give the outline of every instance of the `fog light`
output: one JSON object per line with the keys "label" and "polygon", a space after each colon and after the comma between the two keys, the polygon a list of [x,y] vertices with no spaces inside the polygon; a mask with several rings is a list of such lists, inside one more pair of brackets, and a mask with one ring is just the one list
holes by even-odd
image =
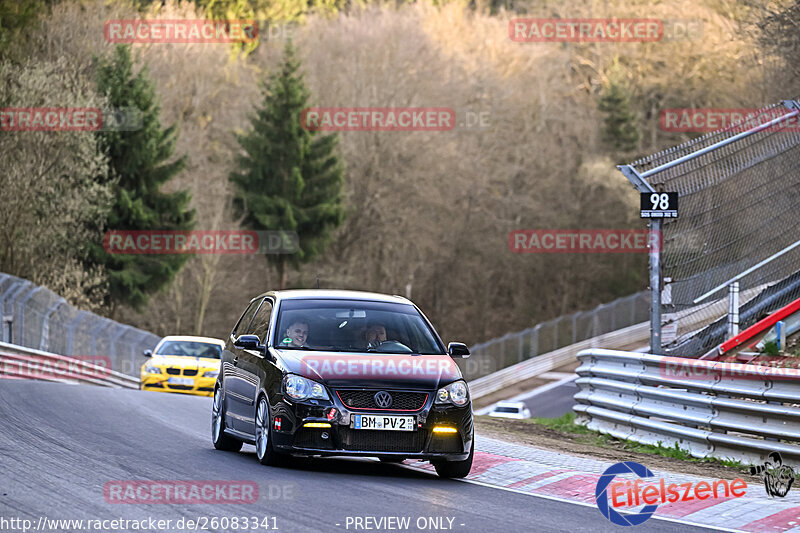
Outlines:
{"label": "fog light", "polygon": [[317,422],[309,422],[304,424],[304,427],[311,428],[331,428],[331,424],[327,423]]}
{"label": "fog light", "polygon": [[440,426],[438,426],[433,428],[433,432],[435,433],[446,434],[450,434],[457,433],[457,429],[452,427]]}

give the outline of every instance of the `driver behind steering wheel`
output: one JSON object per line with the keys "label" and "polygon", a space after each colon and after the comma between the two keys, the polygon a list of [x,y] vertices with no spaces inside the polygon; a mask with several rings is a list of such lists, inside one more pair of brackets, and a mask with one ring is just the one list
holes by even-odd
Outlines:
{"label": "driver behind steering wheel", "polygon": [[376,348],[388,339],[385,326],[380,323],[374,322],[367,325],[364,335],[366,342],[366,349]]}

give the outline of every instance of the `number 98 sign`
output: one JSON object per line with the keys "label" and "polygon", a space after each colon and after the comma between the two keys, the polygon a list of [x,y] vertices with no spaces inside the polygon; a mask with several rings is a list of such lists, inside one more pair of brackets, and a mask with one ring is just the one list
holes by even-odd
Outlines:
{"label": "number 98 sign", "polygon": [[678,214],[678,193],[670,192],[664,192],[660,193],[655,192],[651,193],[641,193],[640,198],[640,218],[677,218]]}

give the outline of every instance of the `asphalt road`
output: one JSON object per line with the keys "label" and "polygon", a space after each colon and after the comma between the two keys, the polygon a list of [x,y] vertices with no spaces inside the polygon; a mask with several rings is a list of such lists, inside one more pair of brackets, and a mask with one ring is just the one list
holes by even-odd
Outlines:
{"label": "asphalt road", "polygon": [[580,390],[573,380],[553,388],[524,399],[520,400],[528,406],[532,417],[545,417],[550,418],[559,417],[571,411],[575,401],[572,397]]}
{"label": "asphalt road", "polygon": [[[210,442],[210,398],[49,383],[0,380],[0,529],[4,531],[21,531],[18,524],[2,520],[29,519],[35,526],[41,518],[97,520],[119,519],[138,520],[171,520],[171,527],[163,529],[144,527],[143,531],[182,531],[174,526],[180,518],[195,520],[199,517],[271,517],[267,525],[286,532],[396,530],[364,521],[356,528],[356,517],[410,517],[410,527],[399,531],[434,531],[430,521],[418,528],[418,519],[439,518],[444,530],[472,532],[498,531],[508,533],[535,531],[610,531],[619,529],[604,519],[596,508],[564,503],[460,481],[440,479],[433,474],[365,459],[329,459],[297,460],[291,467],[275,468],[258,465],[251,445],[236,453],[215,451]],[[258,500],[249,504],[150,504],[108,502],[104,496],[105,485],[123,480],[249,480],[258,485]],[[646,531],[690,531],[699,529],[653,519],[646,523]],[[45,530],[86,531],[86,523],[80,529],[74,525]],[[206,528],[210,531],[237,531],[232,528]],[[112,532],[111,523],[101,530]]]}

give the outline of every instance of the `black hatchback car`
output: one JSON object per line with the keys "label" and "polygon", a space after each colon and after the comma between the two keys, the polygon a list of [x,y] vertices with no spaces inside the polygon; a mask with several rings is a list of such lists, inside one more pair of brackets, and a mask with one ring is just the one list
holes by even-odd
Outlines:
{"label": "black hatchback car", "polygon": [[474,449],[472,408],[468,388],[453,358],[469,357],[466,345],[453,342],[445,346],[426,317],[415,305],[403,297],[351,291],[309,290],[267,292],[251,301],[227,340],[214,393],[211,436],[216,449],[238,451],[244,443],[254,444],[261,464],[277,465],[289,455],[322,456],[372,456],[387,462],[400,462],[409,457],[431,461],[440,477],[465,477],[471,469]]}

